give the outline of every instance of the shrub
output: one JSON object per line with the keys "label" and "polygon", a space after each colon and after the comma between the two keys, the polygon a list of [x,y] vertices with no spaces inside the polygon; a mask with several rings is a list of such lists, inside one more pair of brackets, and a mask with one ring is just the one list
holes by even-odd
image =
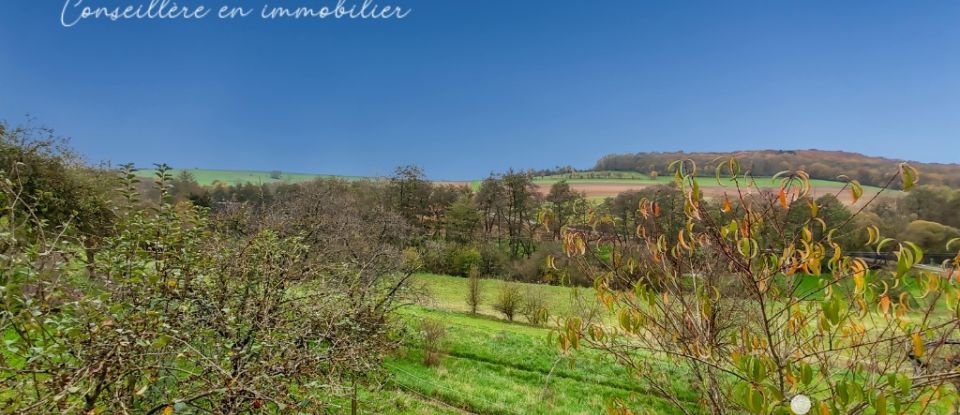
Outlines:
{"label": "shrub", "polygon": [[[670,398],[680,412],[689,412],[690,402],[700,402],[698,413],[790,414],[790,401],[801,395],[811,401],[819,414],[903,413],[954,413],[958,395],[950,383],[957,379],[955,350],[959,320],[955,312],[960,289],[936,273],[914,268],[924,258],[922,245],[884,237],[876,226],[859,229],[871,251],[893,251],[897,266],[870,272],[868,260],[844,249],[840,241],[854,218],[828,206],[827,199],[813,199],[809,175],[801,170],[778,175],[779,190],[743,197],[753,181],[735,158],[717,168],[717,180],[728,183],[729,192],[718,203],[703,200],[696,167],[691,160],[671,164],[680,198],[640,200],[638,213],[643,222],[635,242],[593,232],[569,230],[563,234],[566,254],[594,279],[597,301],[618,318],[615,327],[601,320],[572,316],[559,326],[556,337],[563,351],[590,346],[617,357],[639,378],[663,391],[682,383],[697,395],[685,400]],[[914,237],[929,240],[931,249],[958,249],[960,241],[944,242],[944,227],[921,222]],[[905,192],[917,184],[917,170],[902,163],[889,181],[899,178]],[[631,414],[628,402],[613,400],[607,408],[610,414]],[[852,180],[846,188],[854,204],[864,196],[862,187]],[[682,368],[668,376],[662,374],[665,361]],[[942,274],[953,276],[954,270],[940,268]],[[594,230],[605,219],[593,218]]]}
{"label": "shrub", "polygon": [[472,314],[476,314],[477,310],[483,299],[482,292],[482,283],[477,266],[472,266],[468,275],[468,290],[466,300]]}
{"label": "shrub", "polygon": [[447,268],[445,255],[447,248],[447,243],[440,241],[427,241],[424,246],[421,256],[424,271],[440,274],[447,274]]}
{"label": "shrub", "polygon": [[541,271],[544,261],[545,256],[541,251],[537,251],[528,258],[516,259],[510,266],[509,278],[516,281],[531,283],[535,283],[540,281]]}
{"label": "shrub", "polygon": [[440,363],[443,352],[443,341],[446,336],[446,326],[442,321],[432,318],[425,318],[421,323],[421,333],[424,350],[424,364],[428,366],[434,366]]}
{"label": "shrub", "polygon": [[470,246],[457,246],[448,253],[447,260],[448,274],[459,276],[468,276],[471,269],[477,267],[482,259],[480,253],[477,248]]}
{"label": "shrub", "polygon": [[518,284],[506,282],[501,287],[494,304],[494,308],[512,322],[516,313],[518,312],[522,305],[523,299],[522,293]]}
{"label": "shrub", "polygon": [[545,298],[543,289],[539,287],[529,287],[524,292],[522,304],[520,310],[529,323],[539,326],[543,325],[549,320],[549,310]]}
{"label": "shrub", "polygon": [[455,244],[442,241],[428,241],[425,245],[423,254],[422,254],[424,270],[433,273],[460,276],[467,276],[471,267],[478,266],[481,262],[481,252],[475,247]]}
{"label": "shrub", "polygon": [[506,272],[509,261],[508,255],[494,243],[487,243],[481,246],[480,251],[481,257],[479,267],[480,274],[484,276],[497,276],[502,275]]}
{"label": "shrub", "polygon": [[17,394],[3,393],[3,413],[170,413],[189,406],[206,413],[248,413],[250,408],[281,414],[284,408],[310,407],[325,411],[327,392],[342,393],[375,375],[386,352],[396,346],[394,319],[389,318],[411,273],[396,248],[369,237],[395,234],[388,228],[398,220],[388,215],[363,215],[366,207],[333,182],[305,193],[300,206],[284,206],[266,216],[238,210],[227,224],[188,203],[171,204],[168,168],[158,171],[156,208],[143,209],[135,203],[135,177],[127,166],[123,172],[124,191],[112,199],[128,201],[116,207],[116,231],[101,242],[89,275],[79,279],[73,257],[82,247],[47,232],[35,215],[12,215],[15,207],[31,213],[43,208],[16,197],[23,189],[0,173],[0,286],[5,302],[0,311],[5,344],[0,363],[1,389],[22,391]]}

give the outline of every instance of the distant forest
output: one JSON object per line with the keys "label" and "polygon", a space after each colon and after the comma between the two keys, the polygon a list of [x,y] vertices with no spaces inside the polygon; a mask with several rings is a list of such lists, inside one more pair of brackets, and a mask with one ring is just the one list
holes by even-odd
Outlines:
{"label": "distant forest", "polygon": [[[775,150],[730,152],[667,152],[624,154],[614,154],[603,157],[596,163],[595,170],[631,171],[661,174],[669,173],[669,164],[678,159],[691,159],[696,162],[702,175],[712,175],[718,162],[726,161],[735,155],[754,176],[771,176],[785,170],[805,170],[813,179],[834,180],[844,174],[866,185],[881,186],[885,185],[901,160],[867,156],[856,153],[836,151],[808,150],[783,151]],[[923,184],[960,187],[960,164],[910,163],[923,172]]]}

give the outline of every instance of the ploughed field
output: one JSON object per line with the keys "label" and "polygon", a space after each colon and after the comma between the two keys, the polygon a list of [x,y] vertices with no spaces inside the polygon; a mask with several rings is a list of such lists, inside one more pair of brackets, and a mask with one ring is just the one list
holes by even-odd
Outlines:
{"label": "ploughed field", "polygon": [[[626,191],[637,191],[648,187],[673,183],[674,178],[668,175],[655,177],[633,172],[597,171],[538,177],[533,180],[542,194],[547,194],[553,184],[565,179],[573,190],[584,193],[588,198],[599,199],[615,196]],[[824,180],[811,180],[811,196],[818,197],[834,193],[844,204],[851,204],[853,200],[849,189],[841,192],[845,182]],[[705,198],[710,199],[721,198],[725,193],[734,196],[737,192],[736,186],[727,179],[722,179],[720,184],[714,177],[700,177],[698,180]],[[770,177],[753,177],[753,182],[749,184],[741,179],[741,189],[745,194],[765,190],[779,189],[779,183]],[[868,200],[882,189],[865,185],[862,201]],[[884,193],[896,194],[900,191],[888,190]]]}

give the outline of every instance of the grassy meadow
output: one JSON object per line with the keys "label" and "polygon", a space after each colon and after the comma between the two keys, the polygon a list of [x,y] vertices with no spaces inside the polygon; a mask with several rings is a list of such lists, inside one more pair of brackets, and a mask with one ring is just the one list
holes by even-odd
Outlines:
{"label": "grassy meadow", "polygon": [[[569,356],[562,356],[555,342],[550,342],[550,329],[524,324],[522,316],[512,323],[501,319],[489,304],[503,282],[498,280],[483,280],[484,301],[476,315],[469,314],[465,301],[466,278],[421,274],[415,280],[427,291],[429,299],[422,304],[403,309],[401,314],[409,330],[417,330],[421,321],[428,318],[443,321],[447,331],[443,344],[445,355],[439,365],[429,367],[423,364],[424,352],[418,344],[410,344],[389,358],[385,366],[391,377],[382,390],[366,396],[376,413],[401,414],[437,414],[460,413],[487,414],[591,414],[601,412],[609,398],[619,398],[657,414],[678,413],[665,400],[636,380],[607,356],[591,350],[581,350]],[[522,284],[524,288],[537,289],[551,309],[561,313],[574,312],[579,297],[592,302],[593,290]],[[695,398],[682,384],[676,384],[677,395],[693,404]],[[664,374],[676,369],[664,367]]]}

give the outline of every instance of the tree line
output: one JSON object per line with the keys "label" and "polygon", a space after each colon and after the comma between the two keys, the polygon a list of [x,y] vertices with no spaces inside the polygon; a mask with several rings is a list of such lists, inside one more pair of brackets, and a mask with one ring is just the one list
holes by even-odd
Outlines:
{"label": "tree line", "polygon": [[[814,150],[765,150],[724,153],[718,152],[658,152],[627,154],[614,154],[603,157],[595,165],[594,170],[632,171],[655,175],[669,172],[669,165],[676,160],[687,159],[695,161],[700,168],[701,175],[711,176],[718,165],[731,157],[736,157],[742,162],[744,170],[755,176],[772,176],[782,171],[803,170],[813,179],[836,180],[844,175],[859,180],[863,185],[884,186],[891,180],[891,174],[902,161],[847,152]],[[960,165],[931,163],[911,163],[924,173],[923,184],[960,187]]]}

